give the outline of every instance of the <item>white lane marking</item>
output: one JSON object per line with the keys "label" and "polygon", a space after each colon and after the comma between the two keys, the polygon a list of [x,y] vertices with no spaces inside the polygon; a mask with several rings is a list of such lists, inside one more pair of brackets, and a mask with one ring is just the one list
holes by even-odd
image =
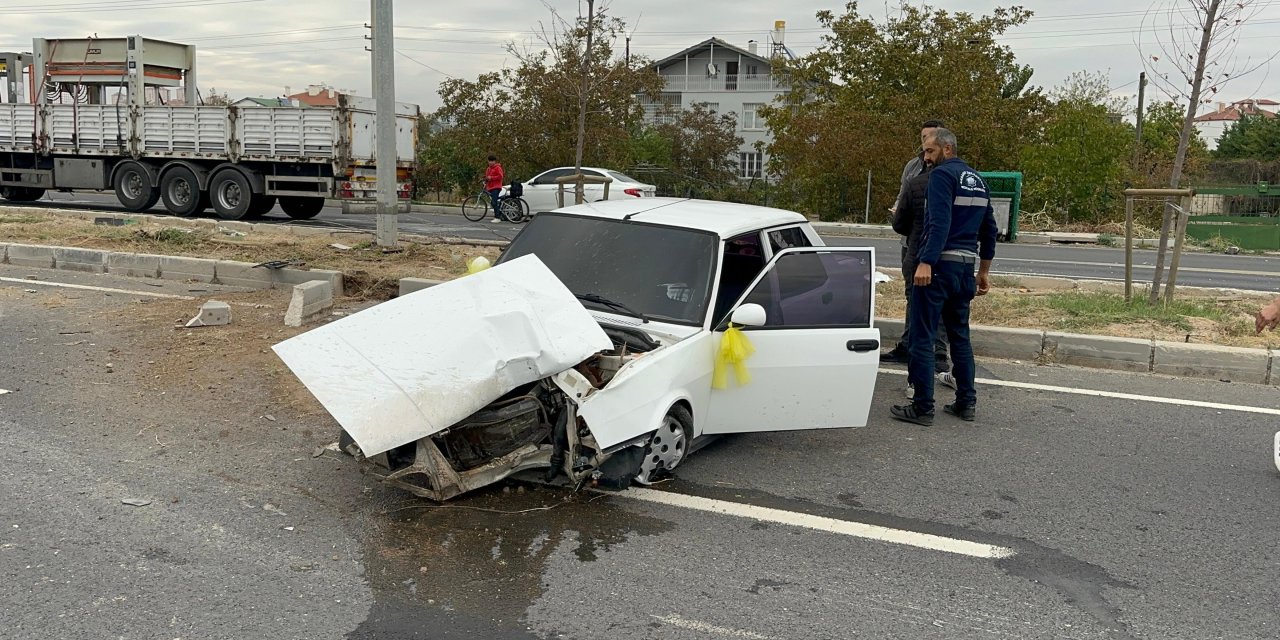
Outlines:
{"label": "white lane marking", "polygon": [[689,509],[851,536],[981,558],[998,559],[1012,556],[1015,552],[1008,548],[904,530],[740,503],[634,487],[615,495],[620,497]]}
{"label": "white lane marking", "polygon": [[46,281],[0,277],[0,282],[6,282],[31,285],[40,285],[94,291],[161,298],[192,300],[197,299],[190,296],[152,292],[136,291],[121,289],[64,283],[50,282]]}
{"label": "white lane marking", "polygon": [[718,626],[694,620],[688,620],[676,614],[671,614],[666,616],[651,615],[652,618],[676,627],[688,630],[737,638],[745,638],[751,640],[771,640],[770,637],[754,632]]}
{"label": "white lane marking", "polygon": [[[1228,404],[1173,398],[1067,387],[989,379],[977,378],[975,382],[983,385],[1007,387],[1088,396],[1140,401],[1164,404],[1280,416],[1280,409]],[[880,373],[907,376],[907,371],[891,369],[879,369]]]}

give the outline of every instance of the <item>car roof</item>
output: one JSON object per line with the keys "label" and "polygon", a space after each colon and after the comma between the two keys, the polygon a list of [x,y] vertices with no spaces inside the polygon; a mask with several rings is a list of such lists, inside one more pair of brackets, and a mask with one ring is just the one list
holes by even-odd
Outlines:
{"label": "car roof", "polygon": [[656,197],[652,198],[631,198],[582,204],[556,209],[559,213],[620,220],[629,216],[632,221],[709,231],[725,238],[764,228],[807,222],[807,218],[798,213],[781,209],[734,203],[691,199]]}

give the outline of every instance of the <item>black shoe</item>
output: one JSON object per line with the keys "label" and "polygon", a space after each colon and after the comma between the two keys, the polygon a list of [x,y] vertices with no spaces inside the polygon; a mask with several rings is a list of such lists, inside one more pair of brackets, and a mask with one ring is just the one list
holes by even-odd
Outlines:
{"label": "black shoe", "polygon": [[943,373],[951,371],[951,365],[948,358],[945,356],[937,356],[935,359],[935,373]]}
{"label": "black shoe", "polygon": [[898,363],[905,364],[909,362],[909,353],[899,345],[894,347],[892,350],[880,354],[880,362],[885,363]]}
{"label": "black shoe", "polygon": [[948,414],[958,417],[965,421],[971,422],[975,421],[976,415],[976,411],[974,406],[967,406],[959,407],[954,404],[948,404],[943,406],[943,411]]}
{"label": "black shoe", "polygon": [[908,405],[895,405],[891,407],[891,414],[894,419],[924,426],[932,426],[934,418],[933,412],[926,413],[919,411],[913,403]]}

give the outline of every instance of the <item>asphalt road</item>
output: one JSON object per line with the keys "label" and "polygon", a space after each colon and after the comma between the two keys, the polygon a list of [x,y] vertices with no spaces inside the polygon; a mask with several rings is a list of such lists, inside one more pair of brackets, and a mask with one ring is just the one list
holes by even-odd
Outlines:
{"label": "asphalt road", "polygon": [[[1007,558],[981,557],[639,500],[642,492],[571,495],[566,489],[516,483],[463,497],[442,508],[374,483],[341,454],[312,452],[333,440],[336,425],[295,397],[300,388],[278,364],[238,367],[235,355],[253,356],[283,337],[280,329],[235,329],[253,317],[282,314],[285,298],[235,298],[233,325],[184,333],[169,326],[197,304],[116,291],[66,290],[25,280],[30,275],[145,293],[192,294],[174,283],[158,289],[121,278],[0,267],[0,291],[0,404],[0,638],[854,638],[1270,639],[1280,635],[1280,506],[1269,446],[1280,419],[1238,407],[1280,408],[1280,388],[993,361],[982,361],[979,376],[1008,385],[1035,383],[1061,391],[981,384],[978,422],[969,425],[942,415],[931,429],[888,420],[888,407],[903,400],[901,375],[882,371],[867,428],[732,436],[689,458],[661,495],[776,509],[787,523],[814,516],[1008,550]],[[1081,394],[1090,389],[1138,394],[1125,400]],[[1160,399],[1214,400],[1216,407],[1174,405]],[[151,500],[145,507],[121,504],[123,497]]]}
{"label": "asphalt road", "polygon": [[[1046,276],[1124,282],[1124,253],[1120,249],[1076,246],[1001,244],[993,271],[998,274]],[[1181,259],[1178,281],[1180,285],[1272,292],[1280,291],[1280,256],[1231,255],[1188,252]],[[470,222],[458,215],[447,213],[412,213],[399,215],[399,228],[405,232],[428,235],[444,235],[484,240],[508,240],[518,232],[518,227],[486,221]],[[283,224],[300,224],[372,230],[376,228],[376,217],[366,214],[343,215],[338,208],[329,207],[314,220],[301,222],[291,220],[277,209],[262,221]],[[900,245],[895,238],[856,238],[831,236],[825,238],[828,244],[840,246],[874,246],[877,250],[877,264],[886,267],[897,267],[900,263]],[[88,193],[50,193],[38,206],[69,206],[108,210],[123,210],[111,195]],[[1149,282],[1154,272],[1155,251],[1139,250],[1134,252],[1136,282]],[[158,205],[153,213],[165,213]]]}

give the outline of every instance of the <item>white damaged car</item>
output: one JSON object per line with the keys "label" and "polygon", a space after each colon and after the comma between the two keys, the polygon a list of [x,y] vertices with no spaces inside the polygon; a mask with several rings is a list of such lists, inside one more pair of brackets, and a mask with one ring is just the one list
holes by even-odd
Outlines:
{"label": "white damaged car", "polygon": [[[518,235],[493,268],[395,299],[284,341],[273,348],[343,427],[345,449],[360,458],[364,470],[418,495],[441,501],[529,469],[543,468],[549,480],[562,473],[575,483],[622,487],[633,481],[648,484],[673,471],[705,438],[719,434],[865,426],[875,386],[880,342],[874,323],[874,248],[826,247],[802,215],[777,209],[685,199],[646,198],[584,204],[537,215]],[[754,351],[745,361],[745,381],[730,366],[726,382],[713,389],[717,355],[729,324],[740,328]]]}

